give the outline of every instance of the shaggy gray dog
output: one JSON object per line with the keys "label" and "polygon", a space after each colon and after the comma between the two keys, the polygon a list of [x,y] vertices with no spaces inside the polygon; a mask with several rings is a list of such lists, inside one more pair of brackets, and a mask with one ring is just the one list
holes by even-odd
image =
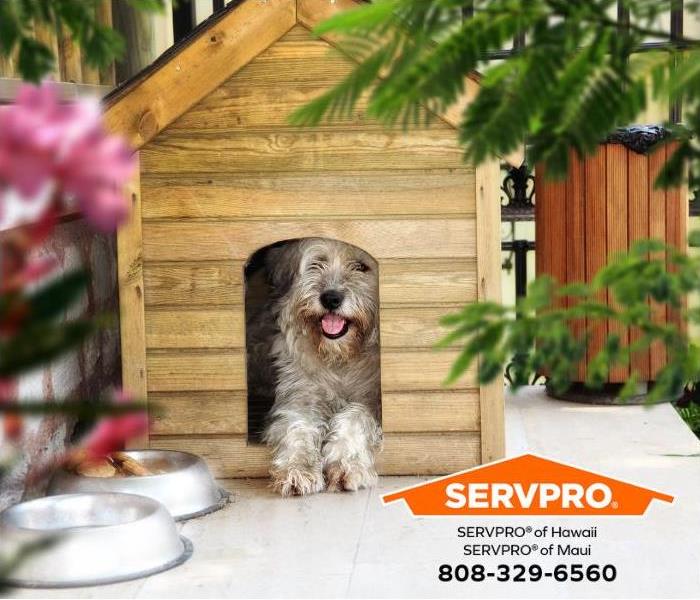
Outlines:
{"label": "shaggy gray dog", "polygon": [[273,488],[284,496],[308,494],[323,491],[356,490],[376,483],[375,455],[381,448],[382,434],[378,419],[380,395],[378,322],[378,280],[376,262],[361,249],[331,239],[307,238],[290,242],[269,251],[266,262],[272,297],[263,312],[251,322],[254,362],[260,364],[272,358],[275,398],[263,438],[273,451],[271,470]]}

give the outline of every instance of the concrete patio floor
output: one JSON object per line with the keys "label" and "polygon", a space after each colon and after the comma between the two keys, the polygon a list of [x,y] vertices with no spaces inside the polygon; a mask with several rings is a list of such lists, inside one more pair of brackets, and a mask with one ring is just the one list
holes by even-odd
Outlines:
{"label": "concrete patio floor", "polygon": [[[676,496],[673,506],[654,501],[644,517],[599,518],[595,521],[577,518],[460,519],[414,519],[403,502],[383,507],[379,495],[430,478],[383,477],[377,489],[351,494],[328,494],[283,500],[268,491],[265,480],[226,480],[221,483],[235,494],[235,501],[222,511],[181,525],[181,532],[194,543],[194,556],[181,567],[146,579],[102,587],[65,590],[17,590],[15,598],[63,598],[318,597],[697,597],[700,593],[700,444],[669,404],[651,408],[585,406],[546,399],[541,388],[527,388],[507,401],[507,452],[511,456],[530,451]],[[474,524],[598,526],[598,538],[591,541],[592,556],[568,562],[615,564],[619,575],[613,583],[558,583],[550,579],[535,583],[440,583],[437,578],[439,564],[519,562],[515,559],[476,559],[462,556],[463,539],[456,537],[457,526]],[[520,562],[548,564],[544,559],[530,558]],[[105,560],[113,559],[105,548]]]}

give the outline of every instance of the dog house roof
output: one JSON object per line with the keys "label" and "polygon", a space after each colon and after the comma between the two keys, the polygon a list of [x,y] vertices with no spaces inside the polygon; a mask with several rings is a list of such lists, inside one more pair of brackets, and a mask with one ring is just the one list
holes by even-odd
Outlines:
{"label": "dog house roof", "polygon": [[[187,36],[166,51],[150,65],[117,87],[105,97],[105,121],[109,129],[126,137],[134,148],[140,148],[176,119],[217,88],[297,24],[311,29],[337,12],[362,4],[363,0],[235,0],[204,21]],[[464,107],[474,96],[478,87],[479,75],[475,73],[467,77],[464,96],[441,116],[450,125],[457,127]],[[333,40],[323,37],[328,43],[333,44]]]}
{"label": "dog house roof", "polygon": [[222,9],[214,12],[190,31],[190,32],[164,51],[151,63],[124,81],[120,83],[107,94],[103,98],[104,103],[108,106],[117,101],[132,89],[141,81],[165,65],[186,47],[206,31],[217,24],[230,12],[236,9],[244,0],[231,0],[231,2]]}

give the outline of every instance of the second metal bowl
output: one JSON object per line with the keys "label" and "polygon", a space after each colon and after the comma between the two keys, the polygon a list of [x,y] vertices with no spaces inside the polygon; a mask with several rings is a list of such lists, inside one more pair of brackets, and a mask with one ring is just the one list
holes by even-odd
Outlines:
{"label": "second metal bowl", "polygon": [[153,475],[100,478],[79,475],[62,469],[56,473],[49,487],[48,495],[81,492],[122,492],[147,496],[155,499],[162,503],[176,520],[184,520],[204,515],[223,507],[228,500],[228,493],[219,488],[213,478],[205,462],[198,456],[184,452],[164,450],[147,449],[125,451],[128,455],[138,461],[150,471]]}
{"label": "second metal bowl", "polygon": [[6,579],[7,584],[22,587],[71,587],[106,584],[138,578],[166,570],[184,562],[192,553],[191,543],[179,536],[173,518],[159,502],[142,496],[114,493],[90,493],[61,495],[37,499],[12,506],[0,514],[0,558],[5,562],[26,553]]}

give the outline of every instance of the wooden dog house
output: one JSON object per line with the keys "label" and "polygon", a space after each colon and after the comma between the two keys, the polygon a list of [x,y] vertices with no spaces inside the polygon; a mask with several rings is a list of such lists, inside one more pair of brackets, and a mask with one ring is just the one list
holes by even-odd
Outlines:
{"label": "wooden dog house", "polygon": [[[154,447],[191,451],[206,457],[217,476],[266,476],[269,456],[265,447],[247,442],[243,264],[256,250],[277,241],[310,236],[335,238],[363,248],[379,261],[382,406],[385,447],[378,466],[384,474],[445,474],[503,456],[503,388],[500,382],[479,388],[473,372],[449,390],[441,385],[459,349],[433,350],[433,345],[443,334],[437,318],[471,301],[500,299],[499,167],[496,161],[477,168],[464,163],[454,127],[465,103],[439,118],[428,128],[409,132],[389,131],[365,117],[360,105],[352,118],[306,130],[289,126],[286,115],[349,73],[351,62],[332,48],[332,40],[316,39],[309,30],[335,12],[353,6],[351,0],[243,0],[215,15],[143,72],[117,89],[105,102],[108,128],[126,136],[140,152],[140,181],[133,182],[133,220],[119,232],[118,246],[124,386],[166,410],[155,416],[149,442]],[[469,78],[465,101],[478,83]]]}

